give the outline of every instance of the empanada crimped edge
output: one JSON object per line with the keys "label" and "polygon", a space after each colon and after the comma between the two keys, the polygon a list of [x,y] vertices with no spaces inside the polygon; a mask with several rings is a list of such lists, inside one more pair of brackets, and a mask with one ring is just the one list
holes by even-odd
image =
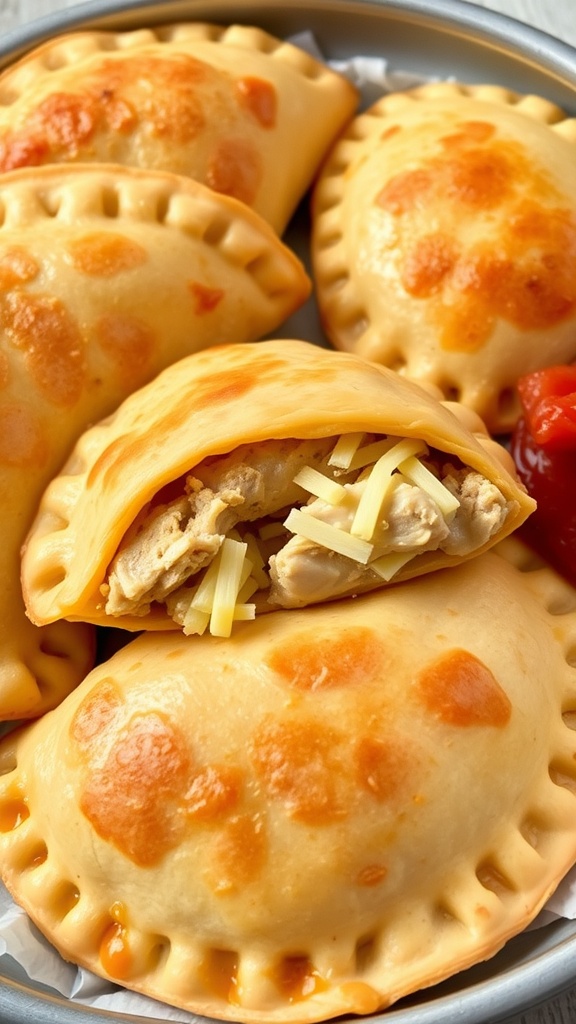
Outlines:
{"label": "empanada crimped edge", "polygon": [[225,641],[205,635],[193,643],[176,634],[145,634],[100,667],[57,710],[2,744],[0,864],[7,886],[64,955],[119,983],[202,1014],[232,1020],[314,1022],[344,1013],[369,1014],[490,956],[531,921],[576,858],[574,754],[576,603],[574,591],[546,569],[522,572],[499,554],[488,553],[466,563],[359,599],[261,617]]}

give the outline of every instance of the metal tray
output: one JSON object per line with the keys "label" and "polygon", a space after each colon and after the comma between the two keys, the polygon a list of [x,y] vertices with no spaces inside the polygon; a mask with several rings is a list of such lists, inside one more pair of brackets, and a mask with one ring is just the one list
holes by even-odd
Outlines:
{"label": "metal tray", "polygon": [[[86,28],[125,29],[171,21],[192,19],[255,24],[280,37],[310,29],[327,58],[341,59],[360,54],[386,57],[394,68],[424,76],[453,77],[468,82],[492,82],[522,92],[539,92],[576,117],[576,52],[572,47],[503,15],[456,0],[414,0],[220,0],[164,0],[155,4],[144,0],[93,0],[41,19],[18,31],[6,34],[0,42],[0,68],[55,33]],[[576,983],[576,922],[562,920],[528,931],[509,942],[497,956],[433,988],[425,990],[366,1020],[392,1024],[499,1024],[551,998]],[[0,956],[0,1022],[7,1024],[155,1024],[162,1016],[144,1017],[87,1008],[67,1000],[42,985],[30,982],[12,959]],[[320,340],[314,308],[309,305],[283,328],[281,334]],[[306,214],[304,207],[287,238],[299,251]]]}

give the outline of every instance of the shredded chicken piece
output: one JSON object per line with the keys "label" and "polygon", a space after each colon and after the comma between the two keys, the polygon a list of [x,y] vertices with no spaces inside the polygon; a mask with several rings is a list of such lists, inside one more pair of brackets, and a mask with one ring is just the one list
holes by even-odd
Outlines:
{"label": "shredded chicken piece", "polygon": [[[433,499],[415,486],[401,483],[393,490],[389,503],[385,507],[373,538],[375,558],[393,552],[412,551],[416,554],[439,549],[453,555],[466,555],[479,548],[501,527],[510,510],[510,505],[498,489],[480,474],[467,469],[452,470],[441,481],[460,500],[460,505],[449,522],[443,517]],[[316,602],[347,594],[355,589],[359,592],[373,586],[377,577],[369,565],[362,565],[295,535],[270,561],[271,589],[269,599],[271,604],[288,608],[303,607],[312,601]],[[315,500],[306,507],[317,518],[345,529],[349,528],[351,521],[348,509]],[[361,488],[361,483],[347,486],[351,490]]]}
{"label": "shredded chicken piece", "polygon": [[447,539],[442,545],[442,550],[451,555],[466,555],[480,548],[501,528],[510,512],[513,504],[507,501],[498,488],[479,473],[450,468],[443,480],[444,485],[459,499],[460,504],[450,524],[450,531]]}
{"label": "shredded chicken piece", "polygon": [[217,553],[227,533],[241,521],[249,522],[274,513],[288,505],[302,501],[304,491],[292,481],[304,465],[320,466],[334,446],[334,437],[300,441],[290,439],[243,446],[229,454],[207,460],[198,466],[186,482],[186,495],[167,504],[144,510],[112,562],[106,588],[106,612],[111,615],[147,615],[152,601],[162,601],[194,574],[209,564]]}
{"label": "shredded chicken piece", "polygon": [[[311,601],[320,601],[346,594],[364,580],[361,590],[373,585],[378,576],[366,565],[362,565],[296,535],[270,560],[271,591],[269,599],[270,603],[288,608],[303,607]],[[449,533],[449,527],[433,499],[418,487],[401,481],[393,489],[384,507],[373,538],[374,558],[392,552],[414,551],[418,553],[439,548]],[[316,518],[342,529],[349,530],[353,520],[355,509],[366,484],[366,480],[345,486],[351,499],[332,507],[318,498],[306,506],[306,510]]]}
{"label": "shredded chicken piece", "polygon": [[[335,437],[307,440],[271,440],[239,447],[232,452],[203,461],[186,480],[183,495],[167,503],[144,509],[127,535],[112,564],[103,592],[106,596],[106,612],[112,615],[146,615],[152,602],[163,602],[178,622],[190,603],[190,581],[215,558],[227,534],[240,523],[247,523],[283,513],[305,501],[308,493],[293,481],[302,467],[313,466],[334,477],[338,472],[327,465]],[[465,556],[482,547],[503,525],[511,507],[497,487],[477,472],[448,465],[442,467],[442,483],[459,501],[459,508],[445,516],[430,493],[398,474],[393,477],[393,485],[386,496],[372,540],[372,560],[393,553],[418,554],[439,549],[449,554]],[[293,534],[269,557],[270,590],[268,606],[293,608],[372,588],[382,581],[373,568]],[[350,532],[367,480],[367,474],[362,472],[356,481],[343,484],[347,495],[338,505],[310,496],[304,511],[327,525]],[[266,591],[261,591],[259,603],[265,600]]]}

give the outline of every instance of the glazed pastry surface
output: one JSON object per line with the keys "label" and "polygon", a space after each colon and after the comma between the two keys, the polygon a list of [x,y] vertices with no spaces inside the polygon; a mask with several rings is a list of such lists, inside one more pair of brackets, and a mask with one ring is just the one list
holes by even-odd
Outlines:
{"label": "glazed pastry surface", "polygon": [[385,97],[357,117],[335,145],[315,189],[312,249],[318,299],[326,332],[334,344],[380,362],[416,380],[433,382],[449,397],[457,398],[480,414],[493,434],[509,431],[520,411],[514,384],[520,375],[545,365],[569,362],[576,356],[576,180],[573,172],[576,140],[576,120],[568,118],[558,107],[536,96],[520,96],[499,87],[438,83]]}
{"label": "glazed pastry surface", "polygon": [[307,188],[332,141],[357,109],[358,92],[346,79],[298,48],[255,28],[240,25],[222,26],[190,22],[124,32],[80,32],[56,37],[33,50],[0,75],[0,171],[22,166],[71,161],[113,163],[167,170],[191,177],[252,206],[281,233]]}
{"label": "glazed pastry surface", "polygon": [[116,982],[207,1016],[239,1021],[315,1021],[345,1013],[370,1013],[489,956],[530,922],[576,857],[576,738],[568,723],[576,710],[575,673],[571,657],[576,641],[575,593],[547,569],[533,569],[523,554],[515,564],[491,551],[460,566],[352,600],[259,617],[225,640],[208,635],[190,640],[177,633],[143,634],[91,674],[58,708],[4,740],[0,752],[0,867],[7,887],[64,956]]}
{"label": "glazed pastry surface", "polygon": [[49,166],[11,172],[0,177],[0,481],[4,498],[0,612],[0,719],[34,716],[53,704],[83,677],[90,664],[92,644],[85,628],[54,627],[40,632],[25,617],[20,587],[19,553],[45,486],[59,470],[84,428],[113,411],[123,399],[168,364],[197,349],[224,341],[251,341],[277,326],[309,293],[309,280],[301,264],[257,214],[233,199],[217,195],[202,185],[169,173],[90,166]]}

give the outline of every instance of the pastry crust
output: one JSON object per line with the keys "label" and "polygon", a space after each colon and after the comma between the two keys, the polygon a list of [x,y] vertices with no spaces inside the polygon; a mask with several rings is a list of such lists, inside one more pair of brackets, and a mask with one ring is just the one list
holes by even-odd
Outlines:
{"label": "pastry crust", "polygon": [[458,567],[358,599],[259,617],[225,642],[207,635],[191,642],[179,634],[144,634],[96,669],[55,711],[4,740],[0,752],[0,868],[8,888],[63,956],[125,986],[207,1016],[237,1021],[312,1022],[347,1013],[370,1013],[488,957],[531,921],[576,858],[576,734],[570,726],[576,710],[576,593],[545,568],[526,572],[492,551]]}
{"label": "pastry crust", "polygon": [[499,87],[437,83],[383,98],[356,118],[331,151],[315,190],[313,205],[313,264],[320,309],[326,333],[334,344],[380,362],[416,380],[433,382],[448,396],[464,402],[483,417],[492,433],[509,431],[520,411],[514,384],[520,375],[546,365],[571,361],[576,355],[576,180],[573,173],[576,139],[576,121],[539,96],[521,96]]}
{"label": "pastry crust", "polygon": [[[127,535],[138,527],[142,514],[161,503],[163,494],[195,493],[200,464],[213,471],[218,457],[247,448],[249,460],[268,444],[280,444],[271,457],[280,467],[288,458],[285,442],[301,439],[333,444],[335,437],[356,432],[422,440],[444,460],[470,468],[497,488],[508,513],[492,534],[464,555],[438,549],[419,552],[394,575],[394,582],[457,563],[481,552],[513,531],[533,511],[534,503],[517,481],[509,454],[488,436],[481,421],[468,410],[450,403],[442,404],[432,394],[392,372],[353,355],[331,351],[298,340],[266,340],[253,345],[231,346],[196,354],[167,371],[124,403],[114,416],[83,434],[62,473],[47,489],[23,552],[22,579],[28,613],[39,625],[62,617],[138,629],[175,628],[164,605],[153,603],[140,614],[108,615],[103,595],[109,566]],[[383,578],[371,572],[362,585],[355,580],[342,595],[383,585]],[[282,491],[277,503],[283,510],[287,502]],[[306,492],[301,490],[300,502],[306,502]],[[327,571],[334,567],[329,554]],[[201,543],[209,541],[202,530]]]}
{"label": "pastry crust", "polygon": [[251,205],[281,233],[310,183],[330,145],[357,108],[358,93],[349,81],[299,48],[255,28],[240,25],[222,26],[193,22],[117,33],[91,31],[59,36],[32,51],[0,76],[0,171],[33,164],[67,161],[111,162],[172,171],[189,176]]}
{"label": "pastry crust", "polygon": [[300,263],[259,216],[235,200],[217,195],[199,183],[167,173],[77,165],[23,169],[0,178],[0,486],[3,494],[0,617],[0,719],[35,716],[53,705],[84,676],[91,663],[91,644],[86,628],[37,630],[26,620],[20,589],[19,552],[45,486],[61,467],[80,433],[91,423],[112,412],[121,400],[167,365],[198,348],[224,341],[252,340],[279,325],[308,295],[310,283]]}

